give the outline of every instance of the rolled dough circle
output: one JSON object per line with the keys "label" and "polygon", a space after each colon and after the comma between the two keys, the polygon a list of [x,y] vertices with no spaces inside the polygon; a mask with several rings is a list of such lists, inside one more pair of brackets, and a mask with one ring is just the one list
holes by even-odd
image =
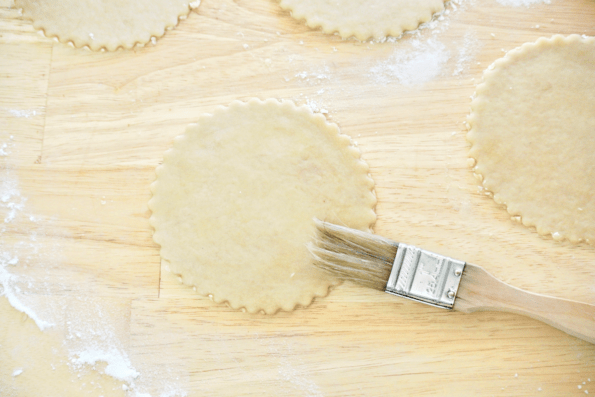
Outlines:
{"label": "rolled dough circle", "polygon": [[326,33],[331,34],[337,32],[343,38],[354,37],[363,41],[371,38],[382,39],[388,36],[398,37],[405,31],[414,30],[422,23],[429,21],[434,14],[444,9],[444,0],[279,0],[282,8],[291,12],[292,17],[298,20],[305,20],[307,25],[312,28],[321,28]]}
{"label": "rolled dough circle", "polygon": [[63,43],[72,42],[76,48],[86,46],[95,51],[105,48],[109,51],[114,51],[121,47],[127,49],[131,48],[138,44],[145,44],[150,41],[152,37],[159,38],[164,35],[165,30],[176,26],[180,18],[187,16],[192,8],[197,8],[201,1],[177,0],[15,0],[15,5],[23,10],[23,16],[32,20],[35,28],[43,31],[47,37],[55,37]]}
{"label": "rolled dough circle", "polygon": [[576,35],[566,36],[557,35],[549,39],[543,38],[534,43],[528,43],[512,51],[496,62],[485,72],[483,83],[479,85],[471,105],[472,111],[469,120],[470,129],[467,136],[471,145],[470,156],[477,161],[473,171],[479,175],[486,190],[492,193],[495,201],[505,205],[512,216],[520,216],[523,224],[535,227],[538,233],[552,236],[555,240],[585,241],[590,244],[595,244],[595,38]]}
{"label": "rolled dough circle", "polygon": [[154,239],[161,247],[161,257],[170,263],[171,270],[182,277],[184,283],[195,287],[199,294],[212,295],[215,302],[228,302],[232,308],[243,308],[252,313],[262,311],[268,314],[310,304],[314,297],[328,295],[329,287],[339,284],[337,280],[311,265],[311,256],[306,246],[314,235],[314,217],[368,231],[376,219],[374,209],[376,200],[368,167],[348,137],[340,134],[337,125],[328,123],[322,115],[312,113],[309,108],[286,101],[252,99],[246,103],[235,101],[228,107],[219,107],[211,114],[201,116],[196,124],[189,125],[185,133],[174,140],[173,147],[164,154],[163,163],[157,169],[157,180],[151,185],[153,196],[149,203],[152,214],[150,220],[155,230]]}

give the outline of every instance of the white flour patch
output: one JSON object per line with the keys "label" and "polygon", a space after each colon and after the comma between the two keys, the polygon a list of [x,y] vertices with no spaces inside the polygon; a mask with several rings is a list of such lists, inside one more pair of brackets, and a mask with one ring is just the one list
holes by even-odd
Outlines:
{"label": "white flour patch", "polygon": [[300,395],[307,397],[324,397],[324,394],[316,383],[311,377],[311,372],[303,369],[307,367],[296,352],[303,351],[303,346],[300,346],[296,349],[293,342],[289,342],[285,340],[281,342],[272,342],[265,338],[261,339],[257,338],[258,342],[266,348],[268,355],[277,360],[277,370],[280,380],[285,384],[291,385]]}
{"label": "white flour patch", "polygon": [[444,70],[444,66],[448,61],[450,57],[449,52],[444,44],[433,38],[426,41],[415,39],[409,43],[411,47],[411,49],[397,48],[387,60],[379,62],[370,68],[368,75],[375,83],[382,85],[390,84],[395,81],[406,86],[421,85],[434,79],[440,75]]}
{"label": "white flour patch", "polygon": [[[93,296],[93,292],[81,289],[65,270],[62,241],[69,238],[70,233],[54,223],[54,218],[32,213],[18,179],[18,167],[10,160],[18,154],[18,146],[12,136],[8,138],[0,132],[0,297],[5,298],[14,309],[27,315],[42,332],[51,327],[63,328],[65,337],[61,346],[56,346],[52,360],[66,360],[71,370],[80,376],[91,371],[97,371],[124,383],[121,388],[131,397],[182,397],[186,395],[172,379],[148,368],[149,375],[143,377],[142,371],[137,371],[121,339],[127,337],[127,307],[119,308],[102,298]],[[19,112],[10,115],[27,118],[37,116],[37,112]],[[15,368],[12,373],[13,378],[21,375],[24,368]],[[150,389],[158,393],[152,396],[144,391]],[[67,292],[68,296],[62,296],[62,292]],[[95,386],[101,388],[99,381]]]}
{"label": "white flour patch", "polygon": [[16,377],[22,374],[23,373],[23,369],[21,368],[17,368],[13,371],[12,376],[15,377]]}
{"label": "white flour patch", "polygon": [[[28,305],[23,302],[23,292],[20,286],[26,279],[14,273],[9,269],[16,268],[19,264],[19,257],[15,251],[16,244],[7,244],[2,237],[0,240],[0,261],[0,296],[4,296],[13,307],[20,312],[24,313],[33,320],[42,331],[55,325],[51,322],[43,319]],[[20,193],[18,180],[13,171],[6,166],[0,176],[0,217],[3,221],[0,231],[1,238],[14,221],[19,217],[25,206],[26,199]]]}
{"label": "white flour patch", "polygon": [[324,114],[326,114],[329,112],[324,107],[317,102],[311,99],[307,98],[306,99],[306,104],[312,111],[316,113],[317,112]]}
{"label": "white flour patch", "polygon": [[0,185],[0,208],[2,209],[3,221],[5,223],[9,223],[13,221],[17,215],[17,213],[22,211],[25,205],[26,199],[22,197],[18,188],[18,181],[10,170],[6,169]]}
{"label": "white flour patch", "polygon": [[[353,87],[350,81],[341,81],[347,69],[350,75],[370,80],[373,85],[384,87],[394,84],[409,86],[423,85],[442,75],[454,74],[458,76],[464,74],[472,63],[479,46],[479,41],[471,31],[449,48],[437,37],[449,29],[450,18],[454,12],[463,10],[469,5],[474,4],[475,0],[453,0],[445,4],[445,10],[434,16],[432,20],[419,26],[416,30],[404,33],[402,38],[387,38],[362,42],[363,47],[358,61],[348,64],[343,63],[345,58],[341,54],[342,48],[332,47],[328,50],[331,60],[316,64],[309,62],[299,53],[287,54],[285,50],[280,51],[280,55],[284,58],[289,69],[284,78],[286,83],[296,83],[305,90],[291,98],[295,103],[307,105],[312,111],[322,113],[330,120],[337,109],[338,98],[351,97],[358,98],[361,94],[359,87]],[[456,56],[456,66],[449,66],[450,61]],[[387,56],[386,50],[392,50]],[[268,59],[268,66],[273,62]],[[340,57],[335,61],[331,58]]]}
{"label": "white flour patch", "polygon": [[425,31],[429,31],[433,34],[441,33],[448,28],[448,18],[451,13],[464,8],[467,4],[476,2],[474,0],[452,0],[446,2],[444,10],[433,15],[430,21],[420,24],[416,29],[403,32],[401,36],[395,37],[391,36],[368,40],[367,42],[372,44],[377,43],[394,43],[400,40],[405,35],[413,35],[418,36]]}
{"label": "white flour patch", "polygon": [[[286,60],[285,64],[289,69],[284,77],[285,82],[297,85],[304,90],[290,98],[294,102],[308,106],[312,111],[322,113],[330,120],[336,112],[342,98],[361,98],[361,87],[353,86],[352,80],[342,81],[346,72],[358,79],[368,80],[367,85],[375,85],[374,89],[382,89],[396,83],[406,87],[426,84],[442,75],[463,75],[470,67],[480,46],[479,41],[472,31],[467,32],[464,38],[459,38],[448,46],[438,37],[449,29],[449,23],[452,15],[475,3],[475,0],[453,0],[445,4],[445,9],[442,13],[435,15],[431,21],[423,24],[416,30],[404,33],[402,38],[388,38],[363,42],[357,61],[346,64],[342,47],[331,47],[327,49],[315,49],[329,53],[329,60],[316,64],[307,61],[299,52],[287,54],[285,49],[279,51],[279,55]],[[368,104],[376,98],[367,98]],[[269,67],[271,60],[267,58]]]}
{"label": "white flour patch", "polygon": [[14,144],[13,141],[14,137],[11,135],[8,142],[4,142],[0,144],[0,157],[5,157],[12,153],[11,149]]}
{"label": "white flour patch", "polygon": [[[447,73],[445,67],[451,57],[450,51],[437,37],[449,29],[450,16],[455,12],[463,10],[470,4],[474,4],[475,0],[453,0],[446,3],[444,11],[436,15],[428,22],[420,25],[417,30],[405,32],[404,35],[412,37],[410,41],[403,39],[389,39],[388,42],[397,42],[395,51],[386,60],[375,63],[365,74],[380,86],[396,82],[406,86],[422,85],[438,77],[443,73]],[[479,48],[479,41],[472,31],[468,31],[462,43],[457,43],[458,53],[457,64],[453,73],[457,76],[465,71],[473,60],[475,51]]]}
{"label": "white flour patch", "polygon": [[[298,55],[290,55],[287,57],[288,63],[292,68],[290,77],[283,77],[286,82],[293,82],[299,84],[299,86],[306,88],[307,95],[302,92],[291,98],[296,104],[305,104],[314,112],[328,115],[329,112],[324,98],[330,95],[337,94],[337,90],[333,88],[337,83],[336,65],[332,63],[323,62],[317,65],[306,61],[304,58]],[[314,88],[315,92],[311,93]]]}
{"label": "white flour patch", "polygon": [[108,350],[104,350],[100,347],[96,348],[88,348],[75,354],[75,358],[71,359],[72,366],[76,369],[80,369],[84,364],[89,365],[94,365],[98,362],[104,362],[108,365],[104,368],[104,373],[114,378],[131,384],[140,374],[133,368],[127,355],[123,352],[112,347]]}
{"label": "white flour patch", "polygon": [[518,7],[528,7],[535,4],[550,4],[550,0],[497,0],[498,3],[505,6]]}
{"label": "white flour patch", "polygon": [[[323,65],[313,70],[304,70],[300,71],[293,76],[293,79],[296,79],[301,82],[310,85],[320,85],[326,81],[330,80],[331,76],[330,66],[324,64]],[[286,81],[290,81],[292,79],[286,79]]]}
{"label": "white flour patch", "polygon": [[19,281],[18,277],[8,272],[5,263],[0,262],[0,296],[6,297],[11,306],[15,308],[16,310],[25,314],[34,321],[39,328],[42,331],[55,325],[54,323],[41,319],[33,309],[27,305],[23,303],[19,297],[20,289],[17,285]]}
{"label": "white flour patch", "polygon": [[41,115],[41,113],[40,109],[20,109],[2,108],[2,110],[3,110],[13,117],[18,118],[26,118],[28,119]]}
{"label": "white flour patch", "polygon": [[469,68],[475,58],[475,54],[478,52],[481,47],[481,45],[476,33],[472,30],[468,30],[463,38],[463,42],[458,44],[459,52],[458,50],[457,62],[454,70],[452,74],[454,76],[459,76],[466,72]]}
{"label": "white flour patch", "polygon": [[[65,324],[66,330],[64,344],[69,353],[69,366],[75,372],[80,372],[91,368],[126,383],[126,387],[131,390],[136,390],[135,380],[141,375],[133,366],[129,357],[124,348],[119,336],[125,333],[121,330],[126,327],[126,308],[106,302],[102,299],[89,296],[72,298],[63,308],[63,317],[61,322]],[[98,365],[102,363],[106,366]]]}

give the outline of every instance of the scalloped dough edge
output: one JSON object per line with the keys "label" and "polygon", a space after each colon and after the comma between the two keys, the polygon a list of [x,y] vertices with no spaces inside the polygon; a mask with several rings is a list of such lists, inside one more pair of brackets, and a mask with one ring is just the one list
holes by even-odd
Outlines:
{"label": "scalloped dough edge", "polygon": [[33,17],[28,15],[26,9],[16,3],[20,0],[15,0],[14,4],[23,18],[31,21],[34,29],[48,39],[76,48],[86,49],[97,52],[105,52],[103,51],[114,52],[120,50],[127,50],[144,47],[148,43],[156,44],[157,40],[163,37],[167,31],[172,30],[177,27],[180,22],[188,17],[192,11],[196,10],[200,5],[202,0],[195,0],[188,3],[188,8],[187,12],[178,15],[175,22],[164,22],[158,34],[148,35],[144,38],[140,40],[135,40],[134,42],[122,43],[116,46],[111,46],[107,43],[94,45],[93,41],[79,43],[75,43],[76,39],[67,34],[63,38],[56,33],[46,33],[50,29],[41,22],[37,20]]}
{"label": "scalloped dough edge", "polygon": [[500,69],[523,57],[526,52],[541,46],[547,46],[557,44],[574,43],[584,41],[587,43],[595,45],[595,37],[576,34],[567,35],[557,34],[550,37],[542,37],[533,42],[525,43],[509,51],[502,57],[493,62],[483,73],[481,83],[477,85],[476,89],[472,96],[471,106],[471,111],[467,118],[467,125],[468,131],[466,135],[467,140],[471,146],[469,152],[470,166],[474,175],[479,182],[485,194],[490,197],[498,204],[502,206],[511,215],[511,219],[520,223],[529,228],[535,229],[538,234],[544,236],[548,236],[559,242],[568,241],[574,244],[578,244],[584,242],[590,245],[595,245],[595,241],[588,239],[566,236],[558,232],[538,227],[536,221],[523,216],[515,208],[508,204],[497,194],[484,185],[484,176],[477,171],[477,158],[473,156],[477,149],[474,145],[474,124],[477,118],[475,110],[479,104],[483,103],[483,98],[480,96],[487,91],[490,83],[489,79]]}
{"label": "scalloped dough edge", "polygon": [[315,30],[320,29],[323,33],[331,35],[338,34],[341,38],[346,39],[354,38],[362,42],[366,41],[370,39],[374,40],[383,41],[390,37],[398,38],[402,37],[403,33],[416,30],[423,24],[432,20],[434,16],[441,15],[445,9],[444,4],[449,0],[445,0],[440,8],[435,10],[430,9],[426,15],[420,16],[416,22],[411,22],[402,26],[396,27],[387,27],[383,35],[376,35],[367,29],[347,28],[334,21],[326,20],[317,16],[310,16],[306,13],[300,13],[291,8],[291,5],[286,4],[284,0],[277,0],[281,8],[289,13],[292,18],[304,24],[311,29]]}
{"label": "scalloped dough edge", "polygon": [[[371,209],[374,215],[374,219],[368,227],[368,232],[373,232],[373,227],[377,218],[375,211],[377,202],[377,198],[375,190],[375,183],[369,172],[369,165],[362,159],[361,152],[351,137],[340,132],[339,126],[335,123],[330,122],[320,113],[314,113],[311,108],[306,105],[296,105],[293,101],[270,98],[265,100],[257,98],[251,98],[245,101],[235,100],[227,106],[220,105],[215,108],[212,113],[204,113],[198,117],[197,122],[189,124],[183,134],[178,135],[174,139],[180,139],[190,127],[200,123],[202,119],[210,118],[219,113],[223,113],[238,106],[247,106],[252,104],[267,105],[275,105],[288,108],[314,118],[319,122],[323,122],[334,130],[365,172],[365,178],[370,188],[370,192],[373,197]],[[269,315],[273,315],[281,311],[291,312],[299,308],[306,308],[312,304],[316,298],[326,298],[334,288],[342,283],[338,280],[334,283],[330,283],[324,292],[314,292],[303,296],[301,301],[297,302],[290,306],[284,307],[279,306],[274,310],[268,312],[263,309],[232,302],[225,298],[220,298],[208,290],[200,290],[198,286],[186,281],[182,275],[174,271],[169,267],[171,272],[180,278],[183,284],[191,287],[200,295],[207,297],[217,304],[224,304],[234,310],[243,311],[253,314],[261,313]],[[159,234],[156,230],[153,205],[156,188],[159,183],[158,178],[165,166],[160,163],[156,168],[156,180],[150,184],[151,198],[148,203],[148,208],[152,213],[149,219],[149,223],[153,229],[153,241],[160,246],[160,256],[161,260],[169,263],[166,251],[162,247],[159,241]],[[173,155],[173,148],[168,148],[162,157]]]}

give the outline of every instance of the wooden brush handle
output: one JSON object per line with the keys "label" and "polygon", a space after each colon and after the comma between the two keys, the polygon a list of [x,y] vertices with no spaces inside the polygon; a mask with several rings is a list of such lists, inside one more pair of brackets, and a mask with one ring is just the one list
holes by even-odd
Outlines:
{"label": "wooden brush handle", "polygon": [[476,311],[500,311],[520,314],[536,319],[576,337],[595,344],[595,305],[594,305],[527,292],[509,285],[495,278],[482,268],[471,264],[466,264],[458,290],[453,310],[470,313]]}

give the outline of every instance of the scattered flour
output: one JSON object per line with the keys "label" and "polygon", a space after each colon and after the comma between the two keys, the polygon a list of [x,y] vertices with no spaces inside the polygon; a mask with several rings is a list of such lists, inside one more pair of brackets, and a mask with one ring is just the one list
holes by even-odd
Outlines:
{"label": "scattered flour", "polygon": [[[369,77],[374,84],[383,85],[397,83],[406,86],[425,84],[445,73],[450,73],[446,66],[451,58],[450,50],[436,37],[448,29],[448,15],[475,0],[453,0],[448,2],[445,11],[415,31],[405,33],[411,36],[408,41],[389,38],[380,41],[396,44],[394,50],[387,59],[372,62],[364,60],[353,67],[356,74]],[[64,344],[69,352],[71,370],[78,371],[101,368],[104,373],[123,382],[122,389],[132,397],[154,397],[145,392],[148,379],[160,376],[148,368],[136,369],[118,337],[113,325],[103,317],[100,306],[88,305],[86,316],[77,312],[68,324]],[[17,178],[9,167],[5,167],[0,175],[0,226],[0,296],[4,296],[14,308],[30,317],[42,331],[57,324],[61,318],[47,318],[40,316],[38,307],[25,303],[21,286],[24,282],[34,291],[44,285],[37,280],[28,279],[14,271],[26,262],[24,257],[4,243],[2,236],[10,225],[22,219],[39,224],[41,218],[31,214],[25,214],[27,199],[21,195]],[[299,68],[285,77],[286,82],[295,81],[307,87],[316,87],[316,95],[302,96],[295,102],[304,102],[315,112],[328,113],[324,98],[354,94],[347,88],[343,88],[334,73],[336,68],[333,64],[309,65],[290,54],[288,64]],[[269,353],[278,358],[278,373],[279,377],[306,396],[318,397],[323,395],[318,386],[300,364],[290,361],[288,357],[294,356],[292,345],[285,345],[280,352],[279,347],[267,346]],[[459,76],[465,73],[471,64],[480,45],[476,34],[469,30],[457,45],[456,62],[451,75]],[[42,114],[41,109],[16,109],[0,108],[11,117],[30,119]],[[161,385],[159,397],[185,397],[187,393],[169,382]],[[501,5],[519,7],[542,3],[549,4],[550,0],[497,0]],[[7,141],[0,143],[0,159],[7,162],[13,152],[14,141],[12,136]],[[30,236],[24,237],[21,245],[28,246],[35,242],[37,235],[33,231]],[[19,376],[24,370],[17,367],[12,373],[13,377]],[[38,253],[36,245],[31,251]]]}
{"label": "scattered flour", "polygon": [[[325,62],[323,65],[313,70],[304,70],[299,72],[295,74],[294,78],[309,85],[319,85],[326,80],[330,80],[331,76],[331,71],[329,66]],[[291,79],[286,79],[287,82]]]}
{"label": "scattered flour", "polygon": [[26,199],[22,197],[18,188],[18,181],[15,176],[13,176],[11,171],[7,169],[4,171],[5,176],[0,183],[0,208],[5,209],[3,219],[4,223],[9,223],[13,221],[17,215],[17,213],[23,210],[26,200]]}
{"label": "scattered flour", "polygon": [[328,112],[328,110],[327,110],[316,102],[311,99],[307,98],[306,99],[306,105],[314,112],[318,112],[323,114],[327,114]]}
{"label": "scattered flour", "polygon": [[54,323],[41,319],[32,308],[22,302],[22,300],[18,298],[19,292],[19,288],[14,285],[18,283],[19,278],[8,272],[4,263],[0,262],[0,297],[4,296],[15,309],[25,314],[34,321],[39,328],[42,331],[55,325]]}
{"label": "scattered flour", "polygon": [[[469,70],[481,46],[476,33],[470,29],[460,38],[449,40],[449,46],[445,45],[446,41],[441,41],[442,34],[449,30],[449,21],[454,12],[463,10],[469,5],[474,4],[475,0],[453,0],[446,3],[445,10],[414,31],[406,32],[399,38],[390,37],[379,40],[371,40],[360,44],[366,47],[357,61],[347,65],[340,63],[345,59],[337,47],[332,47],[331,58],[319,64],[313,64],[298,53],[287,54],[282,51],[289,69],[285,79],[286,83],[296,83],[305,90],[291,98],[297,103],[306,104],[312,111],[324,114],[330,119],[336,110],[337,98],[360,96],[359,88],[353,87],[351,82],[341,81],[347,67],[350,74],[367,79],[366,85],[370,84],[381,88],[396,84],[408,87],[423,85],[443,75],[464,76]],[[331,61],[334,56],[339,57],[337,62]],[[387,56],[385,50],[392,50]],[[384,56],[379,57],[382,52]]]}
{"label": "scattered flour", "polygon": [[[257,338],[258,342],[265,347],[269,356],[274,357],[277,361],[277,371],[281,379],[296,390],[301,395],[307,397],[324,397],[324,394],[316,383],[311,377],[310,371],[304,370],[305,364],[298,357],[295,352],[296,348],[294,342],[286,341],[280,344],[271,342],[265,338]],[[297,350],[303,350],[303,346],[299,346]]]}
{"label": "scattered flour", "polygon": [[418,39],[412,40],[410,44],[411,48],[397,48],[389,58],[374,65],[370,70],[368,77],[378,84],[388,84],[394,81],[398,81],[402,85],[409,86],[423,84],[439,76],[444,70],[444,66],[448,61],[450,56],[446,46],[434,38],[431,38],[425,41]]}
{"label": "scattered flour", "polygon": [[76,357],[71,359],[72,368],[80,370],[84,364],[93,366],[98,362],[103,362],[107,363],[104,373],[114,378],[133,385],[134,380],[138,378],[140,374],[133,368],[128,357],[124,352],[112,347],[108,350],[104,350],[99,347],[97,348],[90,348],[74,354]]}
{"label": "scattered flour", "polygon": [[368,40],[367,42],[372,44],[377,43],[394,43],[400,40],[404,35],[413,35],[418,36],[426,31],[431,31],[432,34],[442,33],[441,32],[448,28],[448,17],[451,13],[460,9],[464,9],[467,5],[475,2],[475,0],[451,0],[445,2],[445,6],[444,10],[438,13],[434,14],[430,21],[421,24],[414,30],[402,32],[401,36],[395,37],[391,36]]}
{"label": "scattered flour", "polygon": [[[444,10],[436,15],[429,21],[420,25],[416,30],[406,32],[400,37],[383,38],[380,42],[397,43],[396,49],[388,59],[376,63],[370,67],[366,74],[375,83],[381,85],[389,84],[395,81],[406,86],[411,86],[425,83],[439,76],[443,70],[450,57],[450,53],[444,44],[439,41],[434,37],[449,29],[448,18],[452,11],[456,11],[463,4],[463,0],[454,0],[447,3]],[[407,42],[402,37],[406,35],[415,38]],[[371,40],[370,45],[379,41]]]}
{"label": "scattered flour", "polygon": [[459,49],[456,66],[452,74],[454,76],[460,76],[467,71],[469,67],[475,58],[475,55],[478,51],[481,45],[478,38],[476,33],[472,30],[468,30],[463,38],[463,42],[458,44]]}
{"label": "scattered flour", "polygon": [[[388,59],[376,63],[369,68],[367,75],[374,82],[381,85],[397,82],[405,86],[422,85],[434,79],[447,72],[447,64],[451,57],[450,51],[442,42],[438,40],[438,36],[449,29],[449,16],[454,12],[463,9],[475,0],[454,0],[447,3],[444,11],[434,16],[431,21],[422,24],[417,30],[404,33],[412,38],[409,42],[402,40]],[[455,42],[458,51],[456,65],[452,74],[457,77],[467,70],[480,46],[479,41],[474,31],[468,30],[465,35],[462,42]],[[392,42],[398,40],[386,40]]]}
{"label": "scattered flour", "polygon": [[[8,156],[11,152],[10,150],[9,143],[5,143],[7,142],[0,144],[0,157],[4,157]],[[12,137],[11,135],[11,139],[12,141]]]}
{"label": "scattered flour", "polygon": [[[13,273],[8,268],[16,267],[19,263],[19,256],[12,250],[6,250],[10,246],[0,239],[0,266],[0,297],[4,296],[14,308],[30,317],[42,331],[54,325],[52,322],[44,320],[30,307],[23,302],[20,295],[21,290],[19,286],[23,278]],[[18,180],[11,169],[5,168],[0,176],[0,216],[4,223],[0,230],[0,237],[23,210],[25,205],[26,199],[21,197]]]}
{"label": "scattered flour", "polygon": [[23,369],[21,368],[17,368],[13,371],[12,376],[15,377],[16,377],[22,374],[23,373]]}
{"label": "scattered flour", "polygon": [[[186,395],[170,378],[164,379],[162,375],[147,368],[151,375],[143,377],[142,373],[136,370],[127,353],[124,344],[120,341],[121,326],[116,323],[126,316],[105,312],[105,310],[115,310],[101,298],[97,298],[82,290],[71,280],[54,271],[62,263],[61,248],[56,227],[50,218],[31,213],[19,184],[18,169],[11,161],[13,156],[18,155],[18,147],[12,136],[0,142],[0,298],[6,298],[12,307],[32,319],[40,330],[44,331],[51,327],[65,327],[63,346],[69,354],[69,366],[74,373],[82,374],[86,371],[99,371],[123,383],[122,388],[131,397],[182,397]],[[57,239],[51,247],[39,243],[39,237],[52,235]],[[21,113],[16,111],[10,114],[16,117],[32,117],[39,113],[35,111]],[[73,295],[65,299],[53,294],[57,291],[68,291]],[[23,374],[23,368],[15,368],[12,373],[13,378]],[[159,391],[157,395],[145,393],[148,388]],[[37,299],[48,295],[53,299]]]}
{"label": "scattered flour", "polygon": [[29,119],[40,115],[41,113],[40,109],[18,109],[4,108],[0,108],[2,110],[3,110],[9,114],[13,117],[18,118],[25,118]]}

